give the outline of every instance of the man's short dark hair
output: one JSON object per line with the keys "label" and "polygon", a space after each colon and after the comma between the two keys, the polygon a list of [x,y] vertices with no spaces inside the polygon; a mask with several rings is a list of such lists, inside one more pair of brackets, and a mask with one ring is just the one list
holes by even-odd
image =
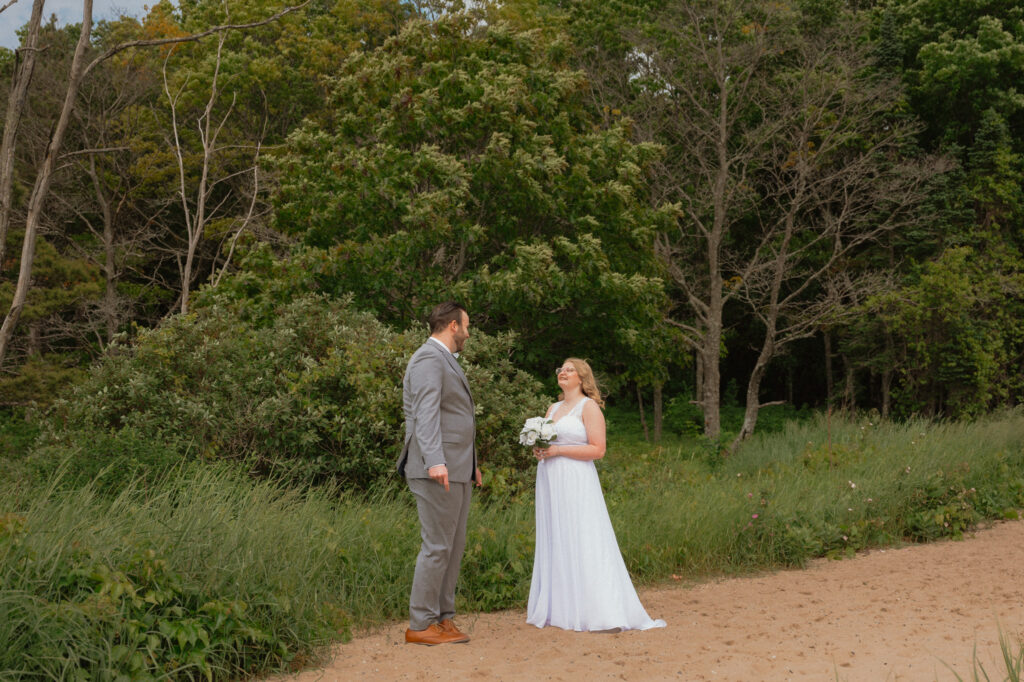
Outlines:
{"label": "man's short dark hair", "polygon": [[462,313],[466,312],[465,307],[454,301],[446,301],[435,306],[428,318],[431,334],[435,334],[444,330],[450,322],[455,321],[461,326],[462,322]]}

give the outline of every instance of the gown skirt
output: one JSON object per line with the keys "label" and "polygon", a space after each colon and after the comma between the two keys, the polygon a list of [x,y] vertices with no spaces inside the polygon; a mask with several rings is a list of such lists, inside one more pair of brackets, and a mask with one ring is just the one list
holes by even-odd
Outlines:
{"label": "gown skirt", "polygon": [[[538,627],[553,626],[574,631],[594,631],[665,628],[665,621],[650,618],[640,602],[621,554],[608,513],[594,461],[575,460],[565,457],[556,457],[538,462],[536,482],[536,546],[526,622]],[[586,432],[581,417],[585,397],[570,413],[555,423],[557,445],[587,445]]]}

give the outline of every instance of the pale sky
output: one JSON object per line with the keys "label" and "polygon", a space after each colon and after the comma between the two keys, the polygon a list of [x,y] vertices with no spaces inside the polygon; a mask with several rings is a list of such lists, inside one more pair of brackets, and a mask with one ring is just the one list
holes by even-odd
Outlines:
{"label": "pale sky", "polygon": [[[19,0],[0,14],[0,45],[14,50],[18,42],[16,31],[27,23],[30,16],[33,0]],[[155,4],[159,0],[93,0],[93,22],[125,15],[141,17],[147,13],[146,8]],[[43,11],[43,22],[47,21],[52,14],[57,16],[59,25],[74,24],[80,23],[82,19],[82,0],[45,0]],[[0,0],[0,7],[6,4],[10,0]]]}

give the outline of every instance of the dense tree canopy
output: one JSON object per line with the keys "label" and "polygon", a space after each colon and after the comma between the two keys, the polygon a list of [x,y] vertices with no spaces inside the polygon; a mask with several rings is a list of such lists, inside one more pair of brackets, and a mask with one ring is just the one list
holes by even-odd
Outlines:
{"label": "dense tree canopy", "polygon": [[280,231],[299,235],[307,246],[327,250],[331,266],[317,278],[324,291],[355,293],[357,304],[402,327],[421,317],[435,301],[452,296],[468,301],[479,325],[491,330],[510,329],[520,335],[522,360],[533,369],[550,366],[569,353],[609,359],[624,356],[637,336],[660,319],[662,296],[651,249],[654,230],[667,213],[651,209],[644,196],[645,168],[658,151],[654,146],[631,143],[628,121],[599,126],[590,111],[585,76],[565,66],[567,44],[539,30],[518,31],[503,23],[482,25],[476,14],[458,14],[432,22],[414,21],[378,51],[356,54],[342,67],[325,110],[294,133],[278,166],[282,179],[275,220]]}
{"label": "dense tree canopy", "polygon": [[[263,24],[287,5],[282,0],[157,2],[145,17],[97,23],[91,32],[88,60],[129,41],[179,39],[222,24],[261,24],[178,44],[128,49],[95,63],[82,79],[40,217],[30,289],[0,376],[0,405],[47,403],[85,366],[149,326],[193,324],[173,317],[205,286],[235,307],[273,292],[281,305],[310,300],[344,300],[397,332],[422,334],[422,315],[439,297],[465,300],[478,327],[492,334],[512,332],[504,352],[536,376],[571,353],[592,359],[622,403],[653,389],[657,412],[662,397],[706,401],[709,389],[729,408],[782,398],[800,404],[879,408],[885,414],[973,415],[1022,400],[1024,366],[1024,100],[1018,80],[1024,63],[1024,19],[1019,3],[1002,0],[893,0],[887,3],[809,2],[773,6],[730,0],[680,4],[661,0],[515,0],[456,12],[451,2],[317,0]],[[79,28],[42,21],[31,80],[14,78],[23,59],[0,49],[0,76],[28,88],[13,144],[0,264],[0,302],[5,310],[16,290],[31,188],[61,108]],[[725,101],[729,106],[720,149],[696,121]],[[698,6],[697,23],[732,16],[697,41],[679,12]],[[719,333],[709,333],[707,304],[721,294]],[[719,219],[728,229],[709,242],[691,239]],[[14,87],[0,103],[5,115],[18,100]],[[832,229],[856,215],[857,232]]]}

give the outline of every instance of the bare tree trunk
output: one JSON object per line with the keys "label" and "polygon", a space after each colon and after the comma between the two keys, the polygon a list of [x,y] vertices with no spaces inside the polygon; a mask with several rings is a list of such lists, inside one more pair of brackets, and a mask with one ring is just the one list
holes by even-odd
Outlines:
{"label": "bare tree trunk", "polygon": [[637,396],[640,418],[644,434],[645,441],[650,441],[645,415],[645,411],[643,402],[641,386],[638,382],[636,385],[636,396]]}
{"label": "bare tree trunk", "polygon": [[0,329],[0,367],[2,367],[9,345],[26,300],[31,281],[31,275],[42,210],[50,187],[56,159],[59,154],[75,103],[85,66],[86,53],[89,48],[92,22],[92,0],[83,0],[83,20],[70,71],[68,85],[60,116],[52,134],[29,200],[19,275],[10,309]]}
{"label": "bare tree trunk", "polygon": [[855,409],[855,369],[849,361],[846,355],[842,355],[846,372],[845,379],[845,383],[843,401],[843,409],[848,413],[852,413]]}
{"label": "bare tree trunk", "polygon": [[694,396],[698,401],[703,394],[703,373],[703,365],[701,353],[695,352],[695,379]]}
{"label": "bare tree trunk", "polygon": [[771,328],[766,331],[764,341],[757,360],[748,380],[744,418],[740,431],[729,447],[729,452],[734,452],[741,442],[754,433],[761,405],[760,400],[760,385],[770,361],[775,354],[774,341],[775,331]]}
{"label": "bare tree trunk", "polygon": [[109,343],[117,331],[116,258],[116,246],[114,230],[114,219],[110,204],[104,193],[96,168],[95,157],[90,154],[88,172],[92,182],[96,199],[101,211],[103,222],[102,240],[104,251],[104,263],[103,267],[105,279],[103,314],[106,330],[106,336],[105,343]]}
{"label": "bare tree trunk", "polygon": [[703,390],[699,399],[704,418],[704,435],[710,439],[717,439],[720,434],[720,377],[718,359],[720,350],[717,343],[711,352],[715,357],[708,359],[708,350],[701,351],[704,365]]}
{"label": "bare tree trunk", "polygon": [[886,332],[886,356],[888,360],[881,374],[881,417],[888,418],[891,408],[891,393],[893,374],[892,364],[894,353],[894,345],[891,332]]}
{"label": "bare tree trunk", "polygon": [[831,335],[829,331],[825,330],[823,335],[825,362],[826,388],[826,402],[830,407],[833,403],[834,388],[833,367],[833,355],[832,350]]}
{"label": "bare tree trunk", "polygon": [[708,301],[703,340],[704,382],[704,392],[701,399],[705,422],[705,437],[716,440],[720,435],[720,360],[724,305],[721,251],[728,224],[728,211],[727,196],[731,170],[728,145],[730,129],[731,102],[726,84],[727,75],[718,72],[720,101],[714,132],[715,162],[712,196],[713,214],[711,230],[706,240],[708,260]]}
{"label": "bare tree trunk", "polygon": [[41,354],[41,336],[40,323],[38,320],[34,320],[28,324],[29,331],[28,336],[28,355],[31,356]]}
{"label": "bare tree trunk", "polygon": [[210,175],[213,158],[216,151],[216,140],[231,112],[231,107],[218,125],[214,126],[212,119],[214,106],[219,96],[218,82],[223,48],[227,34],[220,33],[210,93],[204,112],[198,123],[203,150],[200,178],[195,192],[194,205],[190,207],[182,144],[180,139],[177,115],[177,101],[182,92],[172,95],[169,88],[165,62],[163,71],[165,91],[171,108],[174,148],[179,168],[179,194],[186,224],[187,244],[184,263],[180,264],[181,282],[180,313],[188,314],[190,293],[194,276],[196,252],[204,234],[207,221],[207,204],[212,188]]}
{"label": "bare tree trunk", "polygon": [[35,61],[38,50],[37,45],[44,0],[35,0],[28,25],[24,45],[16,51],[16,55],[22,62],[16,67],[5,118],[2,143],[0,147],[0,273],[6,258],[6,245],[12,207],[14,159],[17,135],[27,98],[28,88],[32,78]]}
{"label": "bare tree trunk", "polygon": [[653,390],[653,411],[654,425],[653,430],[655,444],[660,443],[662,434],[663,410],[663,384],[659,382],[654,385]]}

